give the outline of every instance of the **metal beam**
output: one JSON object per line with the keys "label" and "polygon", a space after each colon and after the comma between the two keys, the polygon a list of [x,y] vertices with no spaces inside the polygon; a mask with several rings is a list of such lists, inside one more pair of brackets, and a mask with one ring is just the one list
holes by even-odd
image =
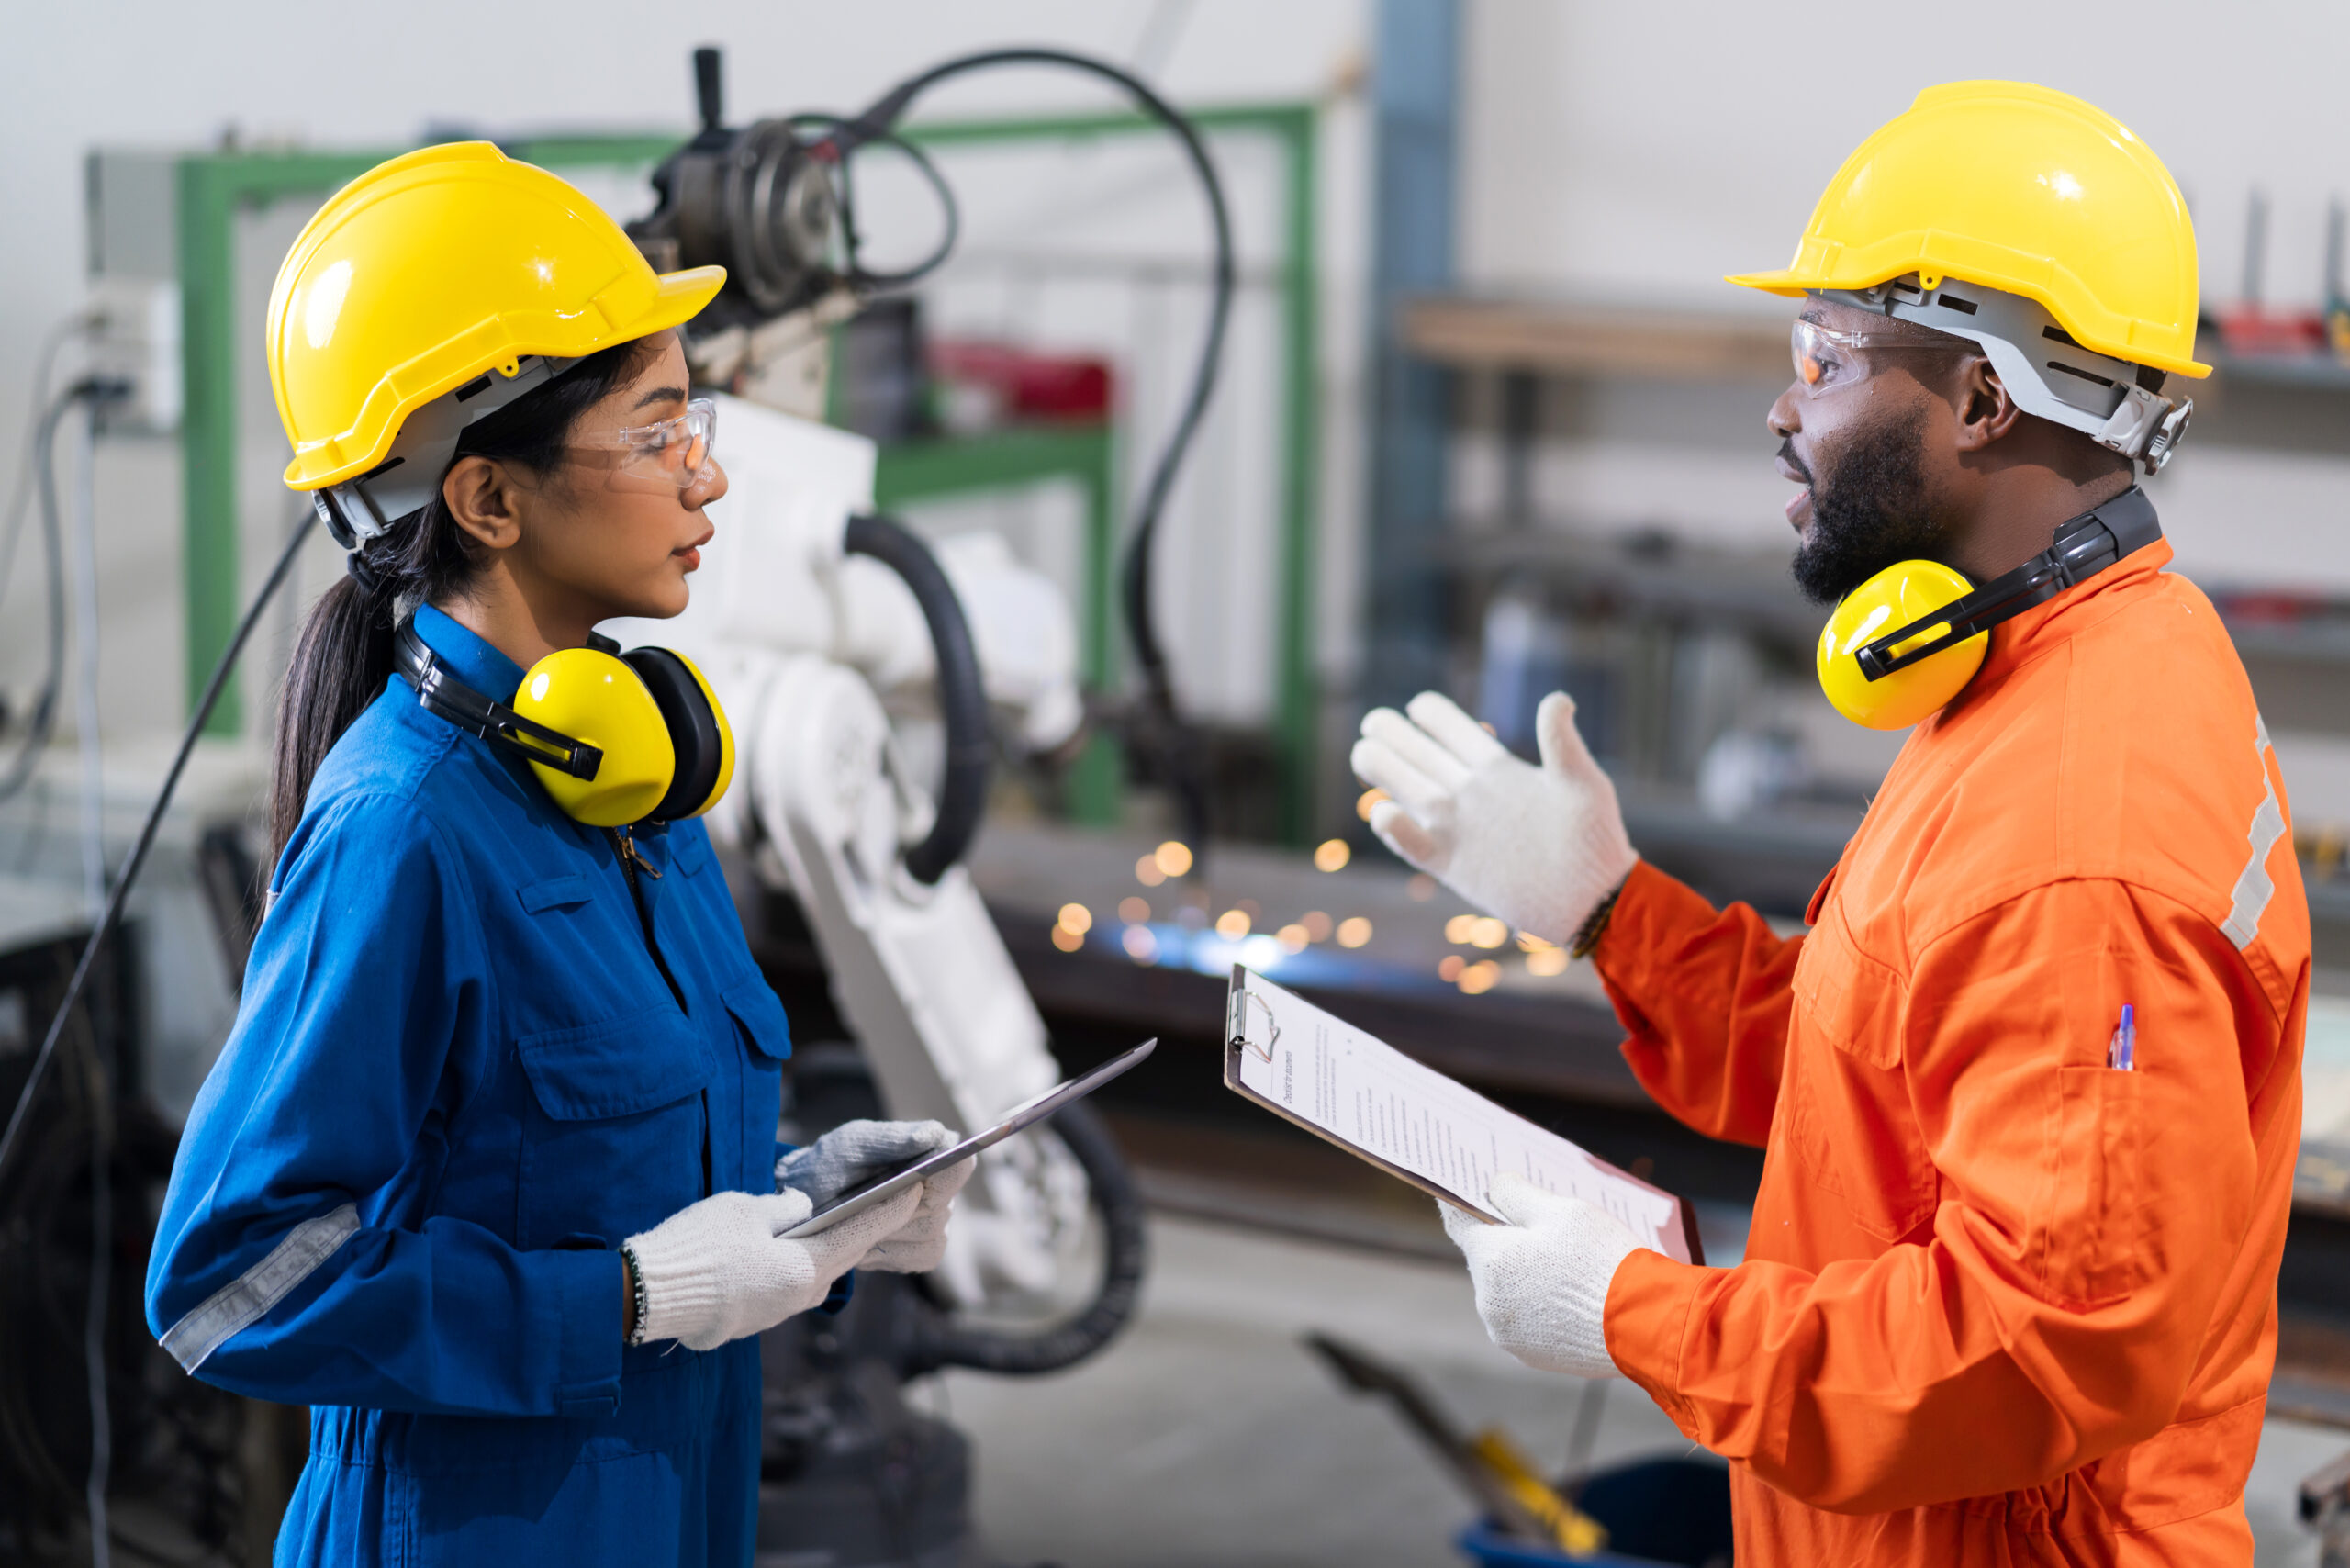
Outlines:
{"label": "metal beam", "polygon": [[1447,499],[1448,382],[1445,372],[1410,358],[1399,335],[1399,309],[1407,297],[1447,290],[1453,280],[1458,119],[1460,19],[1457,0],[1379,0],[1373,76],[1373,222],[1371,355],[1375,404],[1371,455],[1365,693],[1371,702],[1398,703],[1419,689],[1442,684],[1448,633],[1443,577],[1432,569]]}

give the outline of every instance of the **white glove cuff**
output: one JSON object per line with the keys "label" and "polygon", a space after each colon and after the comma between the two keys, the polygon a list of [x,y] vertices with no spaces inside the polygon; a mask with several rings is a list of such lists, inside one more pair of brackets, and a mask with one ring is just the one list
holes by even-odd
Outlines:
{"label": "white glove cuff", "polygon": [[656,1227],[629,1239],[622,1246],[634,1263],[638,1313],[636,1332],[630,1342],[639,1344],[668,1338],[681,1338],[718,1317],[724,1295],[707,1236],[673,1231],[667,1238]]}

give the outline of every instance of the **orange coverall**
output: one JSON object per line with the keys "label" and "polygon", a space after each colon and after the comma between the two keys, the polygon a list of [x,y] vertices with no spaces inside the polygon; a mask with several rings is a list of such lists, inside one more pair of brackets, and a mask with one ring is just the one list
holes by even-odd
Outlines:
{"label": "orange coverall", "polygon": [[[2251,1562],[2253,1545],[2241,1498],[2258,1440],[2277,1333],[2276,1290],[2300,1122],[2300,1057],[2311,957],[2309,921],[2275,758],[2242,666],[2211,606],[2157,543],[1995,631],[1989,657],[1960,700],[1916,728],[1796,938],[1781,939],[1744,905],[1719,910],[1645,863],[1633,872],[1594,957],[1625,1026],[1627,1058],[1659,1103],[1695,1129],[1768,1150],[1744,1262],[1715,1270],[1636,1250],[1614,1276],[1604,1319],[1611,1357],[1693,1439],[1731,1461],[1739,1565]],[[2106,1065],[2122,1004],[2135,1008],[2135,1071]]]}

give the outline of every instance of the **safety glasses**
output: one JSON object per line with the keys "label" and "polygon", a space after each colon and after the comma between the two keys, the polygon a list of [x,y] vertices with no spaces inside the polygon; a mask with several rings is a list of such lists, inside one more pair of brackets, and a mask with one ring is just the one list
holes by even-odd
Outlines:
{"label": "safety glasses", "polygon": [[607,432],[576,436],[572,444],[610,454],[613,487],[657,492],[684,492],[711,480],[717,472],[712,457],[716,410],[713,399],[690,399],[684,413],[664,421]]}
{"label": "safety glasses", "polygon": [[1973,345],[1961,338],[1942,342],[1922,341],[1907,334],[1841,331],[1799,317],[1791,326],[1791,351],[1796,389],[1808,397],[1818,397],[1865,380],[1884,367],[1860,351],[1901,351],[1951,353],[1971,350]]}

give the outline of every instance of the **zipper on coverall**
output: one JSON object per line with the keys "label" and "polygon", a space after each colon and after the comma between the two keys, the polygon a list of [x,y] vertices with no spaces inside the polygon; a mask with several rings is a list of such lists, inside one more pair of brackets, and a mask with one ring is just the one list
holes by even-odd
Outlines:
{"label": "zipper on coverall", "polygon": [[[657,879],[662,874],[644,858],[628,828],[608,828],[604,830],[614,849],[636,913],[646,948],[681,1012],[689,1013],[683,991],[661,953],[655,939],[652,913],[645,901],[639,872]],[[710,1132],[711,1125],[708,1092],[705,1088],[699,1096],[703,1114],[702,1168],[704,1196],[713,1192]]]}

